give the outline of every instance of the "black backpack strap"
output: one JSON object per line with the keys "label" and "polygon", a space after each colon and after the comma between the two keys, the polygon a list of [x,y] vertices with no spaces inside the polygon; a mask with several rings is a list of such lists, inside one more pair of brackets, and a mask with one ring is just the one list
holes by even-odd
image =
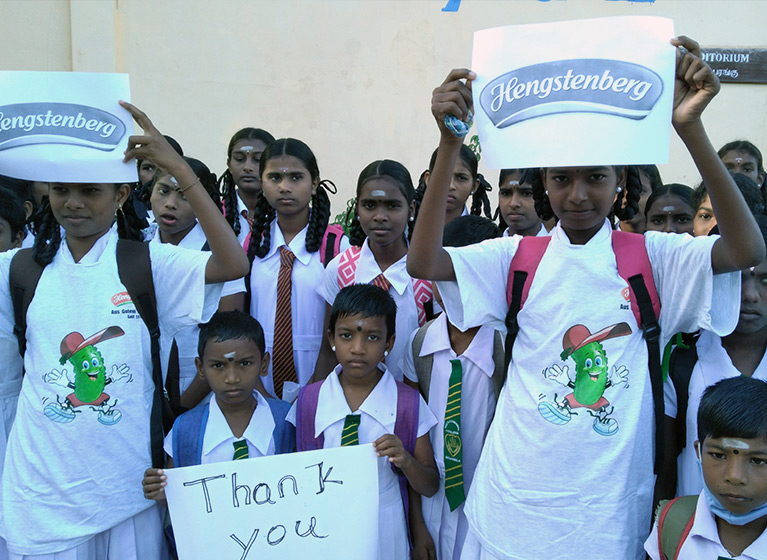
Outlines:
{"label": "black backpack strap", "polygon": [[682,335],[682,342],[675,347],[671,354],[669,369],[669,375],[673,382],[677,400],[676,432],[678,453],[686,446],[686,417],[688,408],[689,386],[693,369],[698,361],[698,354],[696,345],[699,333],[690,335],[686,333]]}
{"label": "black backpack strap", "polygon": [[663,422],[665,414],[663,391],[663,377],[661,364],[660,339],[661,330],[654,311],[651,298],[641,273],[627,278],[636,297],[641,319],[641,326],[648,350],[648,359],[655,418],[656,440],[655,466],[654,473],[659,474],[664,464],[664,439]]}
{"label": "black backpack strap", "polygon": [[33,298],[44,268],[34,260],[32,248],[19,250],[11,260],[9,277],[10,289],[14,315],[14,334],[17,338],[20,354],[23,358],[26,348],[27,311]]}
{"label": "black backpack strap", "polygon": [[164,468],[164,458],[163,443],[165,430],[163,425],[172,424],[172,418],[167,401],[164,396],[160,355],[160,333],[155,292],[152,275],[149,245],[145,243],[120,239],[117,244],[117,259],[118,273],[121,281],[128,291],[137,310],[149,331],[151,344],[152,377],[155,388],[150,418],[151,454],[153,468]]}
{"label": "black backpack strap", "polygon": [[513,344],[519,331],[519,326],[517,321],[517,317],[521,308],[524,286],[528,276],[527,271],[515,270],[513,274],[511,302],[505,319],[505,323],[507,331],[505,341],[505,349],[504,368],[507,372],[510,363]]}
{"label": "black backpack strap", "polygon": [[327,233],[325,241],[325,249],[324,253],[323,266],[327,267],[328,263],[336,256],[335,251],[335,246],[337,237],[336,233],[331,231]]}

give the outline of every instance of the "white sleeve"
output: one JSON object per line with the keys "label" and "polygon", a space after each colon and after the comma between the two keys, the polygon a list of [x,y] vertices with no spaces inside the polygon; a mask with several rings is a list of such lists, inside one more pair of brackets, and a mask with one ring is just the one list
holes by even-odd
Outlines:
{"label": "white sleeve", "polygon": [[644,544],[644,549],[649,556],[653,560],[661,560],[660,557],[658,542],[658,526],[656,521],[654,521],[652,531],[650,535],[647,539]]}
{"label": "white sleeve", "polygon": [[458,248],[445,247],[451,258],[456,278],[455,282],[438,282],[437,285],[450,321],[462,331],[476,326],[488,325],[505,333],[504,319],[508,308],[506,301],[506,289],[511,261],[516,251],[520,237],[516,235],[512,237],[490,239],[479,244]]}
{"label": "white sleeve", "polygon": [[236,280],[223,283],[221,294],[221,298],[225,297],[246,292],[244,277]]}
{"label": "white sleeve", "polygon": [[172,458],[173,458],[173,444],[172,446],[173,438],[173,428],[172,427],[164,439],[163,448],[166,454]]}
{"label": "white sleeve", "polygon": [[7,339],[16,339],[13,330],[15,321],[9,283],[10,265],[12,259],[18,250],[12,250],[6,252],[0,253],[0,338]]}
{"label": "white sleeve", "polygon": [[285,418],[286,421],[291,424],[295,427],[297,424],[297,399],[292,405]]}
{"label": "white sleeve", "polygon": [[223,284],[205,284],[205,268],[211,255],[207,252],[179,248],[170,244],[155,244],[150,244],[150,252],[159,319],[161,330],[166,336],[174,336],[183,328],[207,321],[218,307]]}
{"label": "white sleeve", "polygon": [[437,420],[431,410],[426,403],[422,396],[419,395],[419,415],[417,436],[420,437],[428,433],[432,427],[437,424]]}
{"label": "white sleeve", "polygon": [[662,305],[659,321],[666,341],[677,332],[693,332],[699,329],[709,330],[721,336],[730,334],[737,325],[740,303],[740,274],[736,272],[713,275],[711,261],[711,250],[718,236],[693,237],[686,234],[668,234],[656,232],[649,232],[644,235],[656,286]]}
{"label": "white sleeve", "polygon": [[325,300],[328,305],[332,305],[336,296],[340,290],[337,279],[338,269],[341,256],[343,251],[330,261],[324,271],[323,275],[318,284],[316,290],[318,294]]}
{"label": "white sleeve", "polygon": [[418,382],[418,378],[415,369],[413,353],[413,342],[418,329],[415,329],[408,338],[408,343],[400,359],[399,368],[405,378],[413,382]]}
{"label": "white sleeve", "polygon": [[664,402],[664,412],[665,416],[676,419],[678,411],[677,397],[675,387],[670,375],[665,381],[663,386]]}

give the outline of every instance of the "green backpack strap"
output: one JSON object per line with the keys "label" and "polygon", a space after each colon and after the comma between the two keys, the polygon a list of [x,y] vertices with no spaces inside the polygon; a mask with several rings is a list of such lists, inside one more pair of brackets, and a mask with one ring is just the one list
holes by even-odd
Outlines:
{"label": "green backpack strap", "polygon": [[659,502],[657,520],[658,528],[657,532],[660,558],[666,560],[676,560],[680,550],[690,531],[694,522],[698,498],[696,495],[678,497],[670,501],[666,500]]}
{"label": "green backpack strap", "polygon": [[433,319],[417,329],[412,344],[412,349],[414,366],[419,385],[420,391],[425,401],[428,403],[428,397],[431,375],[433,364],[433,354],[429,354],[425,356],[420,355],[426,332],[436,319]]}

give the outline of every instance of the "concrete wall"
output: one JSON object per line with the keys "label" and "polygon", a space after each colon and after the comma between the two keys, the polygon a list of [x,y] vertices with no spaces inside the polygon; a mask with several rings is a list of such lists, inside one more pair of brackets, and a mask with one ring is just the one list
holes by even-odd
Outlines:
{"label": "concrete wall", "polygon": [[[336,181],[341,191],[334,199],[334,210],[341,210],[344,200],[352,196],[359,171],[369,162],[381,158],[397,159],[406,165],[416,181],[439,137],[429,110],[430,94],[451,68],[470,64],[473,31],[499,25],[617,15],[659,15],[675,19],[677,33],[692,36],[708,47],[766,47],[767,2],[760,0],[657,0],[653,2],[590,0],[463,0],[457,13],[441,12],[446,0],[7,0],[0,3],[0,32],[4,47],[0,52],[0,69],[129,72],[133,101],[150,115],[159,129],[178,138],[187,153],[205,161],[217,174],[224,170],[228,138],[245,125],[266,128],[277,137],[294,136],[307,142],[316,153],[323,177]],[[726,84],[705,115],[705,123],[716,147],[734,138],[749,138],[767,152],[767,85]],[[673,137],[669,165],[661,167],[665,182],[695,183],[699,177],[680,141]],[[496,170],[485,170],[492,184],[498,179]]]}

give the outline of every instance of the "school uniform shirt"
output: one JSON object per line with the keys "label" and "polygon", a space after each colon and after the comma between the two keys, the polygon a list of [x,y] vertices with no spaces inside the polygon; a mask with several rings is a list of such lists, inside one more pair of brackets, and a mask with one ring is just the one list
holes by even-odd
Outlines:
{"label": "school uniform shirt", "polygon": [[[181,330],[173,338],[165,333],[161,333],[162,364],[163,374],[167,376],[169,357],[174,339],[178,349],[179,377],[179,389],[181,395],[187,389],[197,374],[196,367],[194,361],[198,354],[199,327],[195,324]],[[177,246],[185,249],[201,251],[207,240],[200,224],[196,223],[195,225],[180,242]],[[244,278],[224,283],[221,294],[222,298],[227,296],[245,292]],[[162,244],[159,229],[151,240],[151,244]]]}
{"label": "school uniform shirt", "polygon": [[[305,244],[307,228],[303,228],[287,246],[296,255],[292,271],[292,290],[291,295],[293,344],[294,360],[299,386],[305,386],[313,374],[320,348],[322,337],[326,335],[323,331],[326,304],[324,299],[317,293],[316,287],[325,271],[319,251],[311,253],[306,250]],[[287,244],[275,218],[271,225],[271,243],[269,253],[263,258],[256,257],[253,262],[251,274],[251,305],[250,312],[261,324],[265,334],[266,351],[272,354],[277,296],[277,284],[280,265],[279,247]],[[274,392],[271,360],[268,377],[262,378],[266,389],[271,395],[276,396]],[[341,241],[341,252],[350,246],[345,236]]]}
{"label": "school uniform shirt", "polygon": [[248,219],[248,211],[247,207],[240,197],[238,189],[237,192],[237,210],[239,218],[240,228],[240,232],[237,237],[241,245],[243,245],[251,229],[251,225]]}
{"label": "school uniform shirt", "polygon": [[[205,427],[200,464],[205,464],[229,461],[233,460],[234,450],[233,442],[245,439],[248,443],[248,458],[261,457],[275,454],[275,443],[273,437],[275,423],[267,399],[257,391],[253,391],[257,403],[248,425],[240,438],[234,436],[228,423],[216,400],[215,395],[211,395],[207,422]],[[173,457],[173,428],[164,440],[164,449],[169,456]]]}
{"label": "school uniform shirt", "polygon": [[[541,223],[539,231],[534,235],[537,237],[549,236],[549,232],[546,229],[543,223]],[[510,237],[510,230],[508,227],[503,231],[502,236],[505,237]]]}
{"label": "school uniform shirt", "polygon": [[[149,334],[118,275],[116,255],[117,234],[114,228],[99,239],[79,263],[75,263],[64,238],[52,262],[45,267],[28,311],[27,348],[24,360],[25,372],[16,419],[11,431],[2,481],[2,531],[12,553],[27,555],[49,554],[73,548],[154,505],[143,497],[141,486],[144,470],[151,464],[149,422],[154,391]],[[209,254],[154,243],[149,248],[161,330],[171,336],[186,326],[206,320],[216,308],[220,295],[221,285],[205,285],[205,270]],[[9,257],[0,254],[0,317],[12,316],[9,282]],[[68,360],[61,358],[64,351],[83,347]]]}
{"label": "school uniform shirt", "polygon": [[[553,558],[565,554],[573,558],[641,558],[652,512],[654,415],[646,344],[625,296],[627,283],[618,276],[609,221],[584,245],[572,245],[560,225],[555,228],[518,317],[519,329],[508,374],[468,497],[465,510],[472,532],[488,552],[500,558]],[[737,323],[740,274],[711,274],[711,249],[716,237],[694,237],[651,232],[644,237],[657,290],[663,305],[659,319],[662,330],[661,349],[671,334],[705,328],[721,334],[731,332]],[[507,308],[506,289],[510,264],[521,237],[499,238],[464,248],[447,248],[458,281],[438,283],[450,320],[461,330],[484,324],[502,329]],[[604,329],[615,336],[584,345],[569,357],[567,348]],[[594,391],[587,366],[600,385]]]}
{"label": "school uniform shirt", "polygon": [[[338,377],[341,370],[340,364],[327,377],[320,388],[315,419],[315,438],[324,433],[324,448],[340,447],[345,416],[355,413],[361,416],[358,432],[360,444],[372,443],[382,436],[394,433],[397,408],[397,389],[395,380],[384,364],[379,364],[378,368],[383,370],[384,374],[357,411],[352,411],[347,402]],[[408,535],[397,475],[392,470],[387,457],[378,457],[379,499],[379,560],[409,560]],[[418,437],[424,435],[436,424],[436,420],[423,399],[419,397]],[[296,402],[285,419],[292,424],[296,425]]]}
{"label": "school uniform shirt", "polygon": [[[697,456],[693,445],[697,438],[697,416],[701,398],[706,388],[724,379],[741,376],[741,372],[734,366],[729,355],[722,346],[720,337],[708,331],[702,331],[696,345],[699,358],[692,372],[688,389],[688,407],[685,421],[686,429],[686,439],[685,446],[678,458],[678,474],[677,495],[694,495],[703,491],[703,483],[697,463]],[[665,414],[673,419],[677,417],[677,398],[672,379],[669,377],[664,385]],[[753,374],[754,378],[767,381],[767,354],[765,354]]]}
{"label": "school uniform shirt", "polygon": [[[445,470],[444,459],[444,426],[449,384],[452,367],[450,360],[459,359],[462,367],[460,416],[464,490],[468,493],[486,436],[495,410],[496,400],[492,378],[495,368],[493,357],[495,330],[488,326],[482,326],[461,356],[456,355],[450,344],[446,313],[441,313],[426,331],[419,356],[433,355],[432,371],[428,391],[428,405],[438,422],[430,431],[430,438],[440,476],[440,489],[433,497],[422,497],[422,509],[426,525],[435,543],[438,558],[445,560],[459,560],[469,528],[462,504],[451,513],[444,491]],[[413,335],[409,338],[408,349],[402,362],[402,371],[409,380],[418,382],[412,352]]]}
{"label": "school uniform shirt", "polygon": [[[381,272],[392,285],[389,291],[397,306],[395,329],[397,336],[393,347],[385,361],[389,366],[389,370],[397,380],[402,381],[403,375],[400,369],[400,363],[405,353],[408,335],[419,327],[418,314],[413,292],[412,279],[406,269],[407,254],[391,265],[383,272],[378,265],[366,239],[362,245],[355,272],[354,284],[371,283]],[[332,306],[336,296],[340,290],[338,282],[338,268],[343,252],[330,262],[325,270],[322,282],[317,287],[317,291],[327,304]]]}
{"label": "school uniform shirt", "polygon": [[[698,498],[693,524],[690,532],[678,550],[678,560],[695,560],[720,559],[737,560],[764,560],[767,556],[767,531],[763,532],[754,542],[745,549],[741,555],[735,556],[725,549],[721,542],[718,531],[714,514],[710,510],[702,491]],[[658,537],[658,527],[656,522],[653,527],[652,532],[644,544],[644,549],[653,560],[661,560],[659,552]]]}

